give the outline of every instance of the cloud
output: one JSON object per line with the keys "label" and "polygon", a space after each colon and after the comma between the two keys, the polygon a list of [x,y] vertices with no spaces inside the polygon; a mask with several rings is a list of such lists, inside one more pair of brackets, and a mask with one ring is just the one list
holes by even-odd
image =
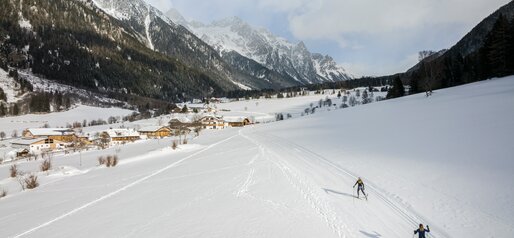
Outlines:
{"label": "cloud", "polygon": [[[301,39],[328,39],[338,42],[345,41],[346,34],[356,34],[378,36],[400,33],[404,31],[421,30],[428,25],[447,24],[475,24],[502,5],[508,2],[508,0],[390,0],[386,1],[380,0],[298,0],[291,4],[289,9],[284,7],[284,2],[277,1],[276,7],[289,12],[289,19],[290,29],[294,36]],[[266,0],[261,0],[267,2],[267,6],[273,8],[273,2]]]}

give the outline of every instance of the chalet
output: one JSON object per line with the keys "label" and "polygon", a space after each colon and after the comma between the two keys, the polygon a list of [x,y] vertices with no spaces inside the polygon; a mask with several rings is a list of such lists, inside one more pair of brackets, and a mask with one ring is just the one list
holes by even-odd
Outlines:
{"label": "chalet", "polygon": [[228,125],[221,117],[211,116],[206,116],[202,118],[198,121],[201,123],[202,128],[207,129],[223,129],[227,127]]}
{"label": "chalet", "polygon": [[74,131],[68,128],[31,128],[23,131],[22,136],[22,137],[26,138],[30,138],[34,139],[39,138],[46,138],[55,140],[63,142],[69,143],[73,142],[76,138],[75,133]]}
{"label": "chalet", "polygon": [[102,143],[111,145],[122,144],[130,142],[133,142],[140,139],[140,135],[138,132],[131,129],[110,129],[106,131],[105,131],[100,134],[100,139]]}
{"label": "chalet", "polygon": [[169,127],[172,129],[176,129],[186,127],[190,127],[194,126],[193,124],[189,119],[185,118],[174,118],[169,121]]}
{"label": "chalet", "polygon": [[163,126],[148,126],[150,127],[145,127],[138,130],[141,136],[145,136],[148,138],[156,138],[169,137],[171,134],[171,129],[167,127]]}
{"label": "chalet", "polygon": [[11,147],[20,150],[18,151],[23,151],[34,154],[39,154],[46,151],[50,151],[58,149],[62,149],[66,146],[64,142],[49,138],[20,138],[22,139],[15,140],[11,142]]}
{"label": "chalet", "polygon": [[228,123],[228,126],[233,127],[242,127],[248,125],[252,124],[251,123],[249,119],[245,117],[226,117],[222,118]]}
{"label": "chalet", "polygon": [[181,113],[182,112],[182,108],[178,107],[177,107],[173,109],[172,108],[172,113]]}

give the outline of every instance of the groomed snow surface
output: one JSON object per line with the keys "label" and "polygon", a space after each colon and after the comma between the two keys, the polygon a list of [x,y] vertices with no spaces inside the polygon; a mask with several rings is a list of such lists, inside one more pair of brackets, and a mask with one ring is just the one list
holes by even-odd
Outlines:
{"label": "groomed snow surface", "polygon": [[[168,146],[172,139],[147,140],[102,151],[83,152],[81,167],[79,154],[54,157],[54,171],[38,174],[42,185],[34,190],[20,192],[8,175],[8,164],[0,165],[0,185],[8,184],[9,195],[0,199],[0,237],[376,237],[411,237],[418,223],[431,225],[430,237],[512,237],[514,230],[514,158],[514,76],[437,91],[428,99],[422,94],[272,123],[217,131],[203,131],[199,137],[173,151]],[[96,167],[97,156],[118,153],[122,162],[115,168]],[[361,176],[366,184],[369,200],[354,198],[352,188],[357,176]],[[22,171],[36,171],[39,162],[19,162]]]}
{"label": "groomed snow surface", "polygon": [[78,106],[67,111],[47,114],[30,114],[13,117],[6,117],[0,118],[0,131],[4,131],[9,136],[13,130],[17,130],[19,135],[20,135],[22,131],[28,128],[39,128],[47,124],[52,127],[64,127],[75,122],[79,122],[81,123],[85,120],[89,121],[101,119],[105,121],[110,117],[121,117],[129,115],[134,111],[118,108],[102,108],[83,105],[78,105]]}

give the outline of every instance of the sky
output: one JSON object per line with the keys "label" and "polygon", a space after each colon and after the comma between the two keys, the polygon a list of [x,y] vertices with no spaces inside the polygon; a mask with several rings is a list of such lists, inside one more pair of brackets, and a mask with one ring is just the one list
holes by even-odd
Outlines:
{"label": "sky", "polygon": [[510,0],[145,0],[165,13],[169,8],[175,8],[188,20],[195,20],[205,23],[233,16],[237,16],[254,26],[267,28],[274,34],[285,38],[294,43],[303,41],[311,51],[329,55],[355,75],[377,76],[403,72],[417,63],[419,50],[439,50],[449,48],[453,45],[483,19]]}

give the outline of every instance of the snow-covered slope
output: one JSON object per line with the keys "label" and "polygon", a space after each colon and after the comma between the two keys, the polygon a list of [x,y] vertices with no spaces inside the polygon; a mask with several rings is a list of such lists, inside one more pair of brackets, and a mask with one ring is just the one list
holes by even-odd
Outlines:
{"label": "snow-covered slope", "polygon": [[19,94],[20,94],[20,90],[18,85],[13,78],[9,76],[8,72],[7,72],[0,68],[0,87],[4,93],[6,98],[6,103],[9,103],[16,102],[21,98]]}
{"label": "snow-covered slope", "polygon": [[[168,149],[172,139],[142,141],[102,151],[94,151],[54,157],[54,169],[48,173],[38,173],[42,186],[31,191],[20,192],[15,179],[7,178],[10,164],[0,165],[0,186],[9,190],[8,196],[0,199],[0,214],[10,214],[1,218],[0,236],[7,237],[339,237],[410,237],[419,223],[431,225],[430,237],[509,237],[513,234],[514,206],[514,165],[512,144],[514,132],[514,77],[485,81],[449,89],[435,91],[432,97],[427,98],[422,94],[268,124],[217,131],[205,131],[177,151]],[[121,161],[116,168],[95,167],[99,155],[119,154]],[[369,200],[355,198],[351,189],[357,175],[364,179]],[[21,171],[37,171],[40,161],[18,163]]]}
{"label": "snow-covered slope", "polygon": [[296,44],[292,44],[285,39],[274,35],[266,29],[256,29],[254,28],[237,17],[229,18],[217,21],[207,25],[196,22],[187,22],[176,9],[172,9],[166,15],[179,24],[183,25],[222,54],[226,52],[234,51],[246,57],[256,61],[265,66],[280,73],[288,76],[303,84],[308,83],[316,83],[328,81],[337,81],[350,79],[353,76],[346,71],[343,67],[339,65],[329,56],[322,56],[318,54],[312,54],[306,47],[303,42]]}
{"label": "snow-covered slope", "polygon": [[21,116],[13,116],[0,118],[0,131],[4,132],[9,136],[14,129],[20,135],[22,131],[28,128],[37,128],[42,127],[46,124],[52,127],[65,127],[69,124],[73,124],[74,122],[78,122],[82,123],[85,120],[89,122],[92,120],[96,120],[100,119],[106,121],[110,116],[120,118],[133,113],[133,111],[120,108],[103,108],[81,105],[78,106],[68,111],[43,114],[29,114]]}

